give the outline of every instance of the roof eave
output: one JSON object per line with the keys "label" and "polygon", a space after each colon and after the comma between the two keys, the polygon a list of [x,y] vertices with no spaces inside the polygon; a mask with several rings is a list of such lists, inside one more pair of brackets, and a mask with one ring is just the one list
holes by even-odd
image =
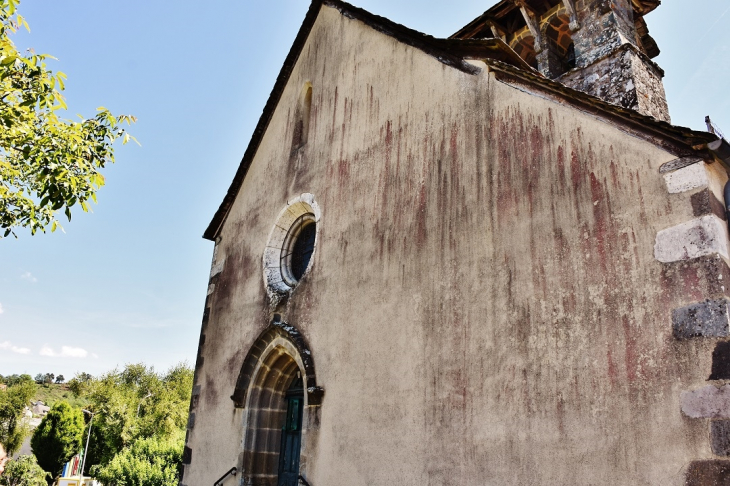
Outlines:
{"label": "roof eave", "polygon": [[445,64],[469,74],[476,74],[481,70],[467,62],[464,58],[448,50],[441,39],[437,39],[361,9],[339,0],[313,0],[305,18],[279,74],[246,150],[227,193],[202,237],[214,241],[217,237],[235,199],[261,142],[275,109],[312,28],[323,5],[338,9],[344,16],[361,21],[375,30],[395,38],[401,42],[419,49]]}
{"label": "roof eave", "polygon": [[204,233],[203,238],[213,241],[217,238],[223,223],[239,191],[249,167],[260,144],[271,119],[273,112],[281,97],[292,70],[301,53],[303,45],[307,38],[323,4],[323,0],[313,0],[279,74],[249,143],[226,195]]}

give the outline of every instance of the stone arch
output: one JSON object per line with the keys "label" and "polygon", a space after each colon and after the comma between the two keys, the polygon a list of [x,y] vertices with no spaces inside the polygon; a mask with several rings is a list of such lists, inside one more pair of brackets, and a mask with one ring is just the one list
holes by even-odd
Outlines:
{"label": "stone arch", "polygon": [[555,78],[575,67],[575,52],[571,33],[569,13],[561,2],[557,7],[550,11],[541,21],[541,34],[543,41],[543,51],[538,58],[541,72],[549,78]]}
{"label": "stone arch", "polygon": [[[244,484],[275,485],[277,480],[282,429],[286,416],[286,393],[292,383],[302,378],[304,391],[304,416],[302,422],[302,436],[311,428],[308,424],[316,421],[323,391],[317,384],[311,352],[301,333],[294,327],[275,319],[255,341],[244,361],[232,398],[236,407],[244,410],[244,431],[240,464]],[[306,464],[306,445],[303,438],[301,450],[301,468]]]}
{"label": "stone arch", "polygon": [[288,202],[286,207],[281,210],[271,230],[263,256],[263,279],[269,296],[272,302],[278,302],[281,297],[290,293],[298,283],[297,279],[292,279],[290,269],[285,268],[292,262],[287,256],[292,250],[288,245],[296,240],[302,227],[301,221],[305,219],[310,223],[314,223],[316,227],[314,242],[306,273],[313,262],[313,257],[317,247],[317,236],[321,212],[313,194],[304,193]]}
{"label": "stone arch", "polygon": [[528,64],[537,70],[538,65],[537,60],[537,52],[535,44],[535,39],[529,28],[525,27],[514,34],[509,43],[510,47]]}
{"label": "stone arch", "polygon": [[275,318],[269,326],[260,334],[246,356],[237,380],[232,399],[236,408],[245,408],[251,383],[255,373],[260,364],[265,353],[271,346],[273,342],[279,338],[289,342],[295,353],[301,361],[301,367],[306,387],[309,406],[321,404],[323,391],[317,384],[313,358],[307,342],[297,328],[287,324]]}
{"label": "stone arch", "polygon": [[570,15],[568,11],[562,1],[549,11],[544,14],[540,19],[541,29],[543,36],[545,33],[547,24],[553,21],[556,17],[563,16],[568,16]]}

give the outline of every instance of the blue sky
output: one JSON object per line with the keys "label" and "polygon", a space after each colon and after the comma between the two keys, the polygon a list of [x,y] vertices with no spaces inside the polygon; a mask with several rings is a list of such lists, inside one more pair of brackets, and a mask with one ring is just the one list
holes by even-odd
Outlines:
{"label": "blue sky", "polygon": [[[30,24],[32,33],[15,36],[17,46],[56,56],[50,67],[68,74],[66,95],[70,113],[91,116],[102,104],[117,114],[135,114],[140,120],[130,129],[143,145],[118,146],[116,163],[105,172],[107,182],[91,215],[76,211],[72,222],[63,224],[67,232],[0,240],[0,374],[52,372],[69,378],[81,370],[95,375],[126,363],[142,361],[163,370],[180,361],[194,362],[213,246],[200,237],[225,194],[281,66],[309,5],[306,0],[175,2],[73,0],[24,0],[19,8]],[[665,84],[673,123],[702,130],[707,113],[728,133],[730,128],[730,6],[726,0],[668,1],[646,19],[662,53],[655,61],[666,71]],[[361,0],[355,5],[431,35],[444,38],[486,10],[494,1],[455,0],[445,1]]]}

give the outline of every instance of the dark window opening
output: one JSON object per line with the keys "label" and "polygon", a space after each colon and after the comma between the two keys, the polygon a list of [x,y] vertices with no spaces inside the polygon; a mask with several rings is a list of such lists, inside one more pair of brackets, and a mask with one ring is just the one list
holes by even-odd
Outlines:
{"label": "dark window opening", "polygon": [[309,264],[314,248],[316,233],[316,224],[312,222],[302,227],[293,245],[291,256],[291,273],[295,280],[299,281],[304,274]]}
{"label": "dark window opening", "polygon": [[571,42],[568,48],[564,58],[564,64],[566,68],[566,71],[573,70],[576,66],[576,62],[575,45]]}

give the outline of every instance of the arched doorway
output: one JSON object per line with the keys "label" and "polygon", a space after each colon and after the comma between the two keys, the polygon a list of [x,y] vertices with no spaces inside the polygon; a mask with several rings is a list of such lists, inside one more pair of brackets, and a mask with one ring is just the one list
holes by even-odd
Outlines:
{"label": "arched doorway", "polygon": [[273,322],[255,342],[244,361],[233,398],[236,407],[245,409],[241,462],[243,484],[253,486],[297,486],[299,475],[303,473],[300,466],[306,440],[307,424],[311,422],[312,415],[318,414],[318,408],[323,392],[317,385],[311,353],[300,333],[293,327],[280,322]]}

